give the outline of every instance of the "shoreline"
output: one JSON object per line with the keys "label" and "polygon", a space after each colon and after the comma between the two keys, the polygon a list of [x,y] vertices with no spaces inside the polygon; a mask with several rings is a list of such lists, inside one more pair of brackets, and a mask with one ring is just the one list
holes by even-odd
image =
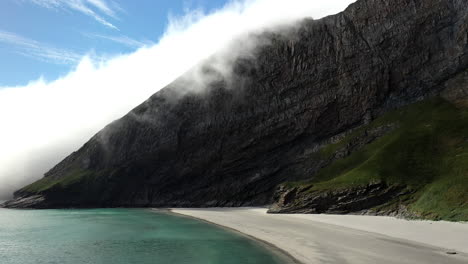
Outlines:
{"label": "shoreline", "polygon": [[269,251],[276,257],[280,259],[285,261],[284,264],[308,264],[302,262],[298,260],[287,251],[269,242],[248,234],[242,232],[233,228],[226,226],[204,219],[176,212],[173,211],[176,209],[167,208],[169,209],[155,208],[149,209],[154,212],[171,214],[179,217],[183,217],[206,223],[228,231],[236,234],[240,236],[256,242]]}
{"label": "shoreline", "polygon": [[[298,263],[427,263],[468,263],[468,223],[435,222],[431,221],[412,221],[387,217],[342,215],[336,215],[266,214],[266,208],[176,208],[169,209],[170,213],[193,218],[235,231],[268,246],[272,250],[279,250]],[[457,243],[457,247],[445,247],[440,245],[452,245]]]}

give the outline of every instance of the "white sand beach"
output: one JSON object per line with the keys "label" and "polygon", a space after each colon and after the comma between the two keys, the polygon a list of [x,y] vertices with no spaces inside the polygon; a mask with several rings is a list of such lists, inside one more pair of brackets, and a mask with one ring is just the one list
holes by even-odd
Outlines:
{"label": "white sand beach", "polygon": [[265,208],[204,208],[202,209],[172,209],[172,212],[200,219],[238,231],[273,245],[287,252],[300,262],[309,264],[318,263],[392,263],[396,264],[407,263],[415,264],[420,263],[468,263],[468,223],[461,223],[426,221],[411,221],[389,217],[371,216],[337,215],[267,214]]}

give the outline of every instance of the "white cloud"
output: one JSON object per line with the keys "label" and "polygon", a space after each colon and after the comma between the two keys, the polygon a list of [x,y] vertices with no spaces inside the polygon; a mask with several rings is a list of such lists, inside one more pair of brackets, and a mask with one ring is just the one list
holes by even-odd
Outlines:
{"label": "white cloud", "polygon": [[95,11],[99,11],[105,15],[113,18],[117,18],[115,12],[108,4],[105,0],[22,0],[27,1],[46,8],[53,9],[65,9],[77,11],[93,18],[98,22],[107,27],[118,30],[116,26],[109,22]]}
{"label": "white cloud", "polygon": [[116,17],[116,16],[115,12],[111,9],[105,1],[101,0],[86,0],[88,3],[94,6],[103,12],[107,15],[112,17]]}
{"label": "white cloud", "polygon": [[26,38],[16,34],[9,32],[0,30],[0,44],[2,43],[7,44],[10,50],[17,53],[40,60],[57,64],[76,64],[82,59],[83,55],[74,52],[69,50],[56,48],[40,42]]}
{"label": "white cloud", "polygon": [[[38,80],[21,87],[0,87],[0,121],[2,128],[0,132],[0,194],[4,194],[25,184],[41,177],[43,173],[84,143],[94,134],[110,122],[120,117],[202,60],[228,45],[235,37],[247,32],[257,31],[267,27],[293,22],[304,17],[312,17],[317,18],[341,11],[354,0],[287,0],[249,0],[241,2],[232,2],[223,8],[210,14],[190,13],[179,19],[172,18],[169,28],[157,44],[143,47],[133,53],[95,62],[88,57],[82,58],[76,69],[59,79],[51,82]],[[52,5],[60,0],[48,0]]]}

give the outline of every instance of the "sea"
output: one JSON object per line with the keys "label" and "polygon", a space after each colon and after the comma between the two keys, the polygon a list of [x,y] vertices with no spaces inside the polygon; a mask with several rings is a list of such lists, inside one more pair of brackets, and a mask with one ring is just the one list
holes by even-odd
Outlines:
{"label": "sea", "polygon": [[262,243],[235,232],[201,221],[164,212],[158,212],[148,209],[117,209],[17,210],[0,208],[0,264],[189,264],[268,264],[291,263],[286,257]]}

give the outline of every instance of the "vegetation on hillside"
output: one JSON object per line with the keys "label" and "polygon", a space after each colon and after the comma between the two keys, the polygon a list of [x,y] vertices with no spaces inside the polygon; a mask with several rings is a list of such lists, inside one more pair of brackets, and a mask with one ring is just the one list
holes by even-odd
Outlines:
{"label": "vegetation on hillside", "polygon": [[31,184],[26,186],[18,191],[22,192],[35,193],[40,193],[52,188],[62,187],[66,187],[81,180],[81,179],[85,177],[89,174],[87,171],[77,170],[71,173],[65,177],[57,179],[50,177],[45,177]]}
{"label": "vegetation on hillside", "polygon": [[324,156],[331,155],[363,130],[391,123],[399,124],[398,128],[369,144],[345,158],[336,161],[319,171],[311,181],[285,184],[291,186],[299,186],[307,188],[309,192],[320,191],[326,191],[366,185],[371,182],[382,181],[390,185],[404,185],[413,193],[396,201],[391,201],[383,207],[392,207],[401,202],[405,204],[411,212],[423,218],[432,219],[457,220],[468,220],[468,112],[466,101],[455,104],[450,103],[440,98],[434,98],[388,113],[335,144],[329,145],[321,150],[320,155]]}

